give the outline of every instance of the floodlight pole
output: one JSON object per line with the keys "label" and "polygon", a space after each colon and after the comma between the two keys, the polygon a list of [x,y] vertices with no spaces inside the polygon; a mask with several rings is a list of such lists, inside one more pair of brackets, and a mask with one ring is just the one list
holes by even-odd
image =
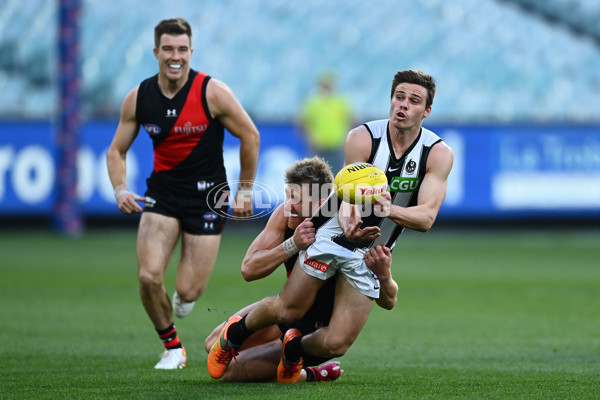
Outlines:
{"label": "floodlight pole", "polygon": [[80,119],[80,97],[79,86],[80,74],[79,51],[79,34],[78,23],[81,0],[59,0],[59,30],[58,34],[59,66],[58,70],[59,86],[59,105],[56,138],[56,158],[57,170],[56,183],[56,198],[54,214],[54,226],[61,233],[71,236],[79,235],[82,231],[83,225],[77,193],[77,155],[79,147]]}

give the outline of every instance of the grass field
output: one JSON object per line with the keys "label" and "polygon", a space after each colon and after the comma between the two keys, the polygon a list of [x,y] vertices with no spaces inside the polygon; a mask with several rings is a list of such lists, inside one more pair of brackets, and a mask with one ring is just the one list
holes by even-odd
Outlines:
{"label": "grass field", "polygon": [[[345,373],[338,382],[290,385],[270,384],[227,384],[212,380],[207,373],[203,340],[213,327],[243,305],[279,291],[285,275],[282,270],[262,282],[245,283],[241,277],[238,266],[255,231],[241,232],[231,224],[226,229],[216,269],[206,292],[188,318],[175,321],[188,353],[188,367],[179,371],[154,371],[154,367],[162,348],[138,298],[135,252],[135,230],[90,230],[81,238],[71,239],[35,231],[0,232],[0,399],[192,399],[337,399],[600,399],[600,232],[554,231],[460,231],[449,228],[436,228],[427,234],[407,232],[395,250],[393,271],[400,288],[397,308],[390,311],[375,308],[360,338],[341,360]],[[173,291],[176,257],[166,278],[169,292]]]}

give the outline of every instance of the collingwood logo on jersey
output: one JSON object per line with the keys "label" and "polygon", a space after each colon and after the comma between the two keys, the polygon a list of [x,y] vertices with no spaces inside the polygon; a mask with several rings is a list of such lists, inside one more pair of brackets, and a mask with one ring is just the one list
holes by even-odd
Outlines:
{"label": "collingwood logo on jersey", "polygon": [[409,160],[406,166],[406,172],[410,174],[414,173],[416,169],[416,163],[413,159]]}

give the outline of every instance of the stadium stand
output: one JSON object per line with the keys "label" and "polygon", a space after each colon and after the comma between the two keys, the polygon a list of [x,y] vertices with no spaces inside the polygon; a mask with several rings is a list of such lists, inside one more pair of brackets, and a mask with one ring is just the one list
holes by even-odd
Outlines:
{"label": "stadium stand", "polygon": [[[83,0],[81,16],[81,34],[83,109],[85,118],[116,118],[124,94],[142,79],[156,72],[152,38],[153,26],[162,18],[185,16],[193,26],[195,51],[191,65],[229,83],[254,118],[264,121],[291,121],[322,70],[338,71],[339,88],[350,96],[359,119],[382,116],[388,106],[387,98],[393,74],[398,69],[419,68],[437,77],[439,90],[431,120],[447,122],[599,122],[600,95],[600,2],[592,0],[424,0],[401,6],[395,1],[366,2],[355,0],[308,0],[300,2],[256,1],[223,2],[218,0],[195,1],[123,0],[118,4],[97,0]],[[41,0],[3,0],[0,7],[0,118],[51,118],[56,107],[57,17],[56,2]]]}

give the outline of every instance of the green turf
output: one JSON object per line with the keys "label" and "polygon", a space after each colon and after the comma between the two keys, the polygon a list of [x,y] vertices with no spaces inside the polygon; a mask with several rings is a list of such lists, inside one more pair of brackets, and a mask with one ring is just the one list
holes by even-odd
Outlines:
{"label": "green turf", "polygon": [[[206,370],[203,340],[213,327],[243,305],[278,292],[285,275],[282,270],[264,281],[245,283],[239,272],[239,265],[254,231],[241,233],[229,226],[225,233],[217,266],[205,295],[188,318],[175,321],[189,356],[188,368],[178,371],[156,371],[152,369],[162,348],[138,298],[135,252],[135,230],[91,230],[79,239],[70,239],[43,232],[0,232],[0,399],[109,399],[280,399],[400,399],[591,399],[600,397],[600,233],[567,231],[471,232],[440,228],[426,234],[408,232],[394,251],[394,276],[400,287],[398,305],[392,312],[375,308],[363,332],[349,352],[340,359],[345,372],[340,381],[320,384],[226,384],[211,380]],[[168,290],[172,292],[177,257],[173,259],[167,279]]]}

